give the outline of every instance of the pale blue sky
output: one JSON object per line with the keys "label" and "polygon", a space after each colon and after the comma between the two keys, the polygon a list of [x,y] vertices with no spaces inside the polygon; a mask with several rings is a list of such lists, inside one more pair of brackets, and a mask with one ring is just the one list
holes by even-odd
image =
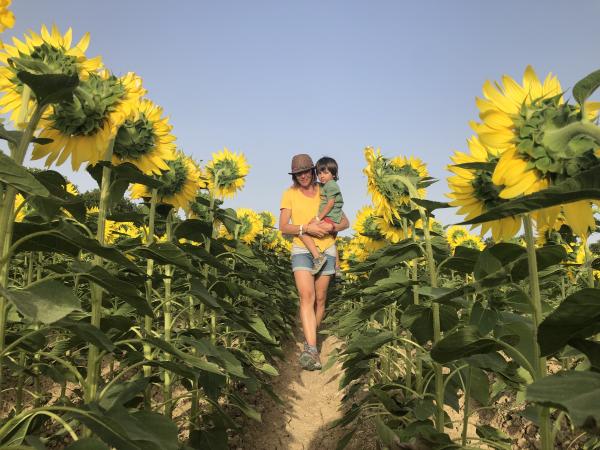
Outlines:
{"label": "pale blue sky", "polygon": [[[148,95],[170,115],[179,147],[196,159],[205,161],[223,146],[246,155],[252,168],[244,190],[226,204],[233,207],[243,206],[278,213],[281,192],[291,183],[287,174],[293,154],[308,152],[315,159],[326,154],[338,160],[346,213],[352,218],[360,207],[370,202],[366,192],[363,149],[367,145],[380,147],[386,156],[413,155],[423,159],[440,182],[429,190],[429,198],[442,201],[447,190],[445,168],[454,149],[465,150],[467,138],[472,134],[467,122],[478,118],[474,100],[486,79],[498,80],[503,73],[520,80],[526,65],[531,63],[541,77],[551,71],[558,75],[564,89],[600,66],[597,26],[600,15],[600,1],[373,1],[262,1],[52,0],[13,0],[16,26],[1,37],[22,36],[27,29],[39,31],[41,24],[57,24],[62,32],[71,26],[77,41],[86,30],[92,33],[88,56],[102,55],[105,65],[118,75],[132,70],[142,76]],[[71,177],[84,191],[93,183],[84,171]],[[444,224],[459,220],[450,210],[439,215]],[[66,166],[58,170],[69,175]]]}

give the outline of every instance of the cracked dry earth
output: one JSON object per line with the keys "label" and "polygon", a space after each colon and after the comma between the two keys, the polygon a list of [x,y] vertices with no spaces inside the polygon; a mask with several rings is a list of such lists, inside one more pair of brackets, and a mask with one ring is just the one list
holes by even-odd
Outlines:
{"label": "cracked dry earth", "polygon": [[[280,374],[274,381],[272,386],[274,391],[284,403],[279,404],[266,394],[262,396],[257,407],[262,413],[262,423],[248,423],[239,443],[231,448],[250,450],[287,450],[324,450],[335,449],[339,439],[344,436],[346,430],[338,428],[329,430],[329,424],[342,416],[341,401],[343,394],[338,388],[342,372],[341,365],[336,363],[326,371],[304,371],[299,368],[298,357],[302,349],[301,339],[297,336],[296,342],[290,342],[284,348],[286,357],[278,367]],[[334,337],[330,336],[323,340],[321,347],[321,359],[324,366],[333,350],[342,344]],[[367,448],[357,435],[346,448],[350,449]]]}

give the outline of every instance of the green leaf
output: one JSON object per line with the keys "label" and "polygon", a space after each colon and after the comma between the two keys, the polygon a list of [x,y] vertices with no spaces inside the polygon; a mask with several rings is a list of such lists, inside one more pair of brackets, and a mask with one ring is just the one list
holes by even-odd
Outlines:
{"label": "green leaf", "polygon": [[569,203],[581,200],[596,200],[600,199],[600,165],[568,178],[566,181],[546,189],[505,202],[494,208],[489,209],[485,213],[467,221],[462,222],[463,225],[476,224],[498,219],[515,216],[545,208]]}
{"label": "green leaf", "polygon": [[433,346],[431,353],[431,357],[437,362],[443,364],[465,357],[478,354],[492,353],[503,348],[500,344],[493,339],[482,337],[475,326],[465,326],[446,336]]}
{"label": "green leaf", "polygon": [[169,242],[159,243],[155,242],[148,246],[141,246],[131,251],[131,253],[140,256],[155,260],[155,262],[162,264],[171,264],[179,267],[189,273],[195,274],[199,274],[198,270],[192,266],[190,260],[185,253],[177,246]]}
{"label": "green leaf", "polygon": [[103,395],[99,403],[99,404],[103,409],[108,410],[116,406],[122,406],[126,403],[134,398],[146,388],[150,381],[151,377],[145,377],[131,381],[127,381],[116,384],[112,384],[108,390]]}
{"label": "green leaf", "polygon": [[382,443],[387,446],[392,447],[399,444],[399,439],[398,437],[391,428],[387,426],[379,416],[375,416],[374,420],[377,434]]}
{"label": "green leaf", "polygon": [[173,231],[174,235],[177,239],[183,239],[181,238],[203,243],[212,233],[212,226],[210,223],[197,219],[188,219],[175,226]]}
{"label": "green leaf", "polygon": [[113,275],[102,267],[88,263],[79,261],[74,261],[71,265],[71,269],[74,273],[79,274],[81,278],[86,279],[100,286],[110,293],[121,298],[126,302],[136,309],[137,312],[143,315],[154,316],[153,312],[145,297],[142,297],[135,286]]}
{"label": "green leaf", "polygon": [[20,71],[16,74],[19,80],[28,85],[32,90],[39,105],[43,105],[61,102],[62,101],[72,101],[73,97],[73,92],[79,83],[79,79],[77,75],[53,74],[35,74],[24,71]]}
{"label": "green leaf", "polygon": [[47,197],[51,194],[46,187],[42,184],[24,167],[19,165],[11,158],[0,151],[0,182],[13,187],[19,191],[31,195],[35,195],[43,197]]}
{"label": "green leaf", "polygon": [[126,431],[128,438],[135,442],[137,447],[146,450],[179,450],[178,433],[178,427],[173,421],[162,415],[153,412],[143,411],[128,412],[124,407],[115,407],[106,413],[107,417],[120,424]]}
{"label": "green leaf", "polygon": [[231,352],[224,348],[213,344],[207,339],[196,340],[189,338],[184,338],[183,341],[195,347],[201,355],[205,355],[211,357],[229,374],[242,379],[248,378],[244,372],[242,364]]}
{"label": "green leaf", "polygon": [[574,97],[580,105],[583,105],[586,100],[600,87],[600,70],[596,70],[585,77],[579,81],[575,84],[572,90]]}
{"label": "green leaf", "polygon": [[106,444],[99,440],[95,438],[82,438],[66,447],[65,450],[110,450]]}
{"label": "green leaf", "polygon": [[38,283],[24,289],[6,289],[0,286],[0,293],[12,302],[21,314],[33,321],[48,324],[55,322],[81,307],[79,299],[75,295],[72,288],[68,287],[61,283],[53,280],[47,280]]}
{"label": "green leaf", "polygon": [[206,361],[200,358],[184,352],[176,348],[171,344],[161,339],[149,336],[145,340],[150,344],[174,356],[176,356],[186,363],[198,369],[216,374],[221,375],[221,371],[216,364]]}
{"label": "green leaf", "polygon": [[364,355],[369,355],[385,344],[392,341],[394,338],[393,332],[386,330],[368,329],[362,334],[360,334],[350,340],[344,353],[348,354],[361,352]]}
{"label": "green leaf", "polygon": [[600,423],[600,374],[594,372],[566,371],[543,378],[526,387],[526,399],[546,406],[553,406],[567,411],[575,426],[587,429],[596,429]]}
{"label": "green leaf", "polygon": [[112,352],[116,347],[105,334],[98,328],[92,325],[88,322],[80,321],[76,321],[66,318],[65,318],[53,324],[54,325],[67,330],[71,332],[86,342],[89,342],[102,349],[108,352]]}
{"label": "green leaf", "polygon": [[594,341],[576,338],[569,340],[569,345],[584,353],[589,360],[592,368],[595,372],[600,372],[600,343]]}
{"label": "green leaf", "polygon": [[585,288],[569,296],[551,313],[543,320],[538,329],[538,341],[542,355],[545,356],[552,354],[558,351],[567,344],[569,340],[575,337],[585,338],[597,332],[598,324],[600,317],[600,289]]}
{"label": "green leaf", "polygon": [[434,210],[448,208],[453,207],[449,203],[445,202],[434,201],[425,199],[417,198],[411,198],[412,201],[426,210],[428,214],[431,214]]}
{"label": "green leaf", "polygon": [[511,450],[511,438],[507,435],[501,431],[489,425],[477,425],[476,428],[476,434],[480,437],[488,441],[495,443],[494,448],[505,450]]}
{"label": "green leaf", "polygon": [[490,385],[488,377],[486,373],[482,370],[477,368],[472,367],[470,368],[471,374],[471,397],[473,398],[482,405],[488,405],[490,398]]}
{"label": "green leaf", "polygon": [[[19,144],[25,132],[14,130],[7,130],[1,122],[0,124],[0,139],[6,140],[10,144],[15,146]],[[43,145],[52,142],[52,139],[32,137],[31,142],[39,143]]]}
{"label": "green leaf", "polygon": [[190,447],[196,450],[203,450],[207,449],[216,450],[227,450],[230,448],[228,444],[228,436],[225,428],[221,426],[210,429],[194,430],[190,432],[190,437],[188,443]]}

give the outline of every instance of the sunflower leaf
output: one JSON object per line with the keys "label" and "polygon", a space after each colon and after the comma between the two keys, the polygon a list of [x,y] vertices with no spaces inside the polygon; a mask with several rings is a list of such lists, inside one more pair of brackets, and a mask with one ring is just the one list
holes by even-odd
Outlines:
{"label": "sunflower leaf", "polygon": [[496,207],[490,209],[483,214],[469,220],[459,223],[462,225],[477,224],[523,214],[541,209],[583,200],[589,200],[600,199],[600,165],[591,169],[581,172],[577,175],[570,178],[566,181],[541,191],[508,201]]}
{"label": "sunflower leaf", "polygon": [[585,77],[576,83],[572,89],[573,95],[579,104],[582,105],[588,97],[589,98],[600,86],[600,70],[596,70]]}
{"label": "sunflower leaf", "polygon": [[74,89],[79,85],[79,79],[77,75],[51,74],[35,74],[25,71],[18,71],[17,77],[31,88],[35,95],[39,105],[44,105],[66,101],[72,101]]}
{"label": "sunflower leaf", "polygon": [[11,158],[0,151],[0,181],[15,188],[20,191],[31,195],[35,195],[43,197],[48,197],[50,194],[47,188],[42,184],[25,168],[19,165]]}

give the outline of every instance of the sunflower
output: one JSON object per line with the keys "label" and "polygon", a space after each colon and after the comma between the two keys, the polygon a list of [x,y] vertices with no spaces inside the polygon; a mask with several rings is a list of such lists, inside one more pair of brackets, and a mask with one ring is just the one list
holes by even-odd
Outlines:
{"label": "sunflower", "polygon": [[358,211],[353,228],[360,235],[376,240],[380,240],[384,237],[380,230],[378,219],[375,209],[371,206],[365,206]]}
{"label": "sunflower", "polygon": [[456,240],[456,247],[461,246],[479,250],[481,251],[485,249],[485,245],[480,237],[468,234],[467,235],[460,237]]}
{"label": "sunflower", "polygon": [[70,155],[73,170],[78,170],[83,161],[94,164],[103,158],[110,142],[126,119],[137,109],[140,99],[146,92],[139,77],[131,72],[119,79],[105,71],[98,74],[92,74],[76,88],[73,102],[54,105],[53,110],[41,123],[43,128],[38,137],[52,139],[48,144],[35,144],[31,159],[40,159],[46,157],[45,166],[53,164],[62,165]]}
{"label": "sunflower", "polygon": [[66,187],[66,191],[70,194],[75,196],[79,195],[79,193],[78,189],[73,183],[69,182],[67,182]]}
{"label": "sunflower", "polygon": [[12,11],[8,10],[8,8],[11,4],[12,0],[0,0],[0,33],[8,29],[13,27],[15,23],[15,17]]}
{"label": "sunflower", "polygon": [[[34,67],[40,67],[39,73],[47,73],[71,75],[78,75],[81,81],[87,79],[89,74],[99,69],[102,65],[100,57],[88,59],[85,54],[89,44],[90,36],[87,32],[76,45],[71,48],[72,38],[72,31],[70,27],[63,36],[56,26],[52,26],[50,33],[46,26],[42,25],[40,35],[32,31],[24,36],[24,42],[13,37],[14,45],[4,44],[0,48],[0,61],[3,65],[0,69],[0,91],[3,95],[0,101],[0,114],[11,112],[10,119],[16,123],[21,111],[23,84],[17,77],[17,73],[25,64],[28,71],[32,71]],[[0,22],[4,22],[2,13],[0,13]],[[13,59],[13,64],[8,63],[9,58]],[[26,63],[37,63],[34,65]],[[29,106],[33,105],[33,100]],[[33,111],[32,107],[28,110]]]}
{"label": "sunflower", "polygon": [[206,165],[206,169],[208,182],[208,189],[212,192],[214,196],[222,199],[234,197],[237,191],[241,190],[245,183],[245,177],[249,171],[249,166],[244,155],[231,152],[225,147],[222,151],[212,154],[213,159]]}
{"label": "sunflower", "polygon": [[[476,136],[468,140],[469,153],[455,152],[451,159],[454,164],[446,168],[455,175],[448,178],[448,183],[451,193],[446,194],[451,200],[450,205],[459,207],[456,214],[465,215],[465,220],[470,220],[503,202],[499,195],[501,188],[492,182],[492,174],[498,160],[498,152],[483,146]],[[508,240],[518,232],[521,226],[521,217],[509,217],[480,224],[482,236],[491,229],[493,240]],[[480,168],[466,168],[457,166],[465,163],[480,163]],[[473,225],[472,229],[480,225]]]}
{"label": "sunflower", "polygon": [[[237,238],[250,245],[263,230],[263,223],[260,215],[251,209],[245,208],[236,209],[237,218],[240,223],[239,227],[237,230]],[[226,238],[233,239],[236,237],[227,231]]]}
{"label": "sunflower", "polygon": [[114,144],[112,161],[114,165],[129,162],[133,164],[146,174],[154,174],[159,175],[164,171],[168,171],[169,167],[165,161],[176,159],[176,153],[175,138],[171,133],[172,126],[168,124],[168,117],[162,117],[164,110],[149,100],[144,99],[139,103],[137,108],[133,110],[117,131]]}
{"label": "sunflower", "polygon": [[463,226],[458,225],[456,226],[451,226],[447,229],[446,233],[446,237],[447,241],[451,248],[457,247],[457,241],[461,238],[469,235],[467,228]]}
{"label": "sunflower", "polygon": [[377,217],[375,221],[381,235],[391,243],[397,243],[412,236],[412,228],[410,227],[407,228],[407,234],[405,233],[402,225],[400,221],[394,217],[391,221],[389,221],[382,217]]}
{"label": "sunflower", "polygon": [[271,212],[267,211],[263,211],[259,213],[262,222],[263,228],[270,228],[274,227],[275,223],[275,217]]}
{"label": "sunflower", "polygon": [[[565,144],[563,139],[556,139],[568,125],[582,120],[580,108],[563,102],[561,85],[555,76],[550,73],[542,83],[530,65],[525,70],[522,86],[505,74],[501,84],[492,85],[488,80],[483,87],[484,99],[477,99],[482,124],[472,124],[483,145],[499,150],[500,158],[493,174],[492,181],[503,189],[499,193],[500,198],[509,199],[539,191],[568,178],[585,169],[599,163],[595,153],[600,144],[585,136],[574,139]],[[563,206],[567,221],[578,235],[584,236],[592,226],[591,202],[583,201]],[[539,211],[534,216],[539,226],[551,226],[561,208],[555,207]],[[586,120],[595,117],[598,109],[598,103],[586,103]]]}
{"label": "sunflower", "polygon": [[[158,202],[172,205],[177,209],[188,210],[191,203],[195,200],[197,191],[200,188],[199,181],[201,177],[201,171],[195,162],[189,157],[178,151],[175,159],[166,161],[170,171],[164,172],[158,179],[164,184],[157,190],[158,196]],[[131,187],[131,197],[135,199],[138,198],[147,198],[152,196],[151,191],[148,187],[141,184],[133,184]]]}
{"label": "sunflower", "polygon": [[402,211],[409,208],[411,195],[409,188],[400,177],[407,178],[417,190],[417,195],[421,198],[425,193],[424,189],[419,186],[422,180],[427,174],[425,165],[417,158],[396,157],[391,160],[382,156],[380,150],[375,151],[372,147],[367,147],[364,151],[367,166],[363,171],[367,178],[367,189],[370,194],[377,213],[390,223],[394,219],[400,220]]}
{"label": "sunflower", "polygon": [[[133,222],[116,222],[109,219],[105,219],[104,234],[104,244],[112,244],[122,237],[129,237],[134,238],[139,236],[139,231]],[[97,224],[99,209],[97,206],[86,209],[86,213],[88,222],[93,222]]]}

